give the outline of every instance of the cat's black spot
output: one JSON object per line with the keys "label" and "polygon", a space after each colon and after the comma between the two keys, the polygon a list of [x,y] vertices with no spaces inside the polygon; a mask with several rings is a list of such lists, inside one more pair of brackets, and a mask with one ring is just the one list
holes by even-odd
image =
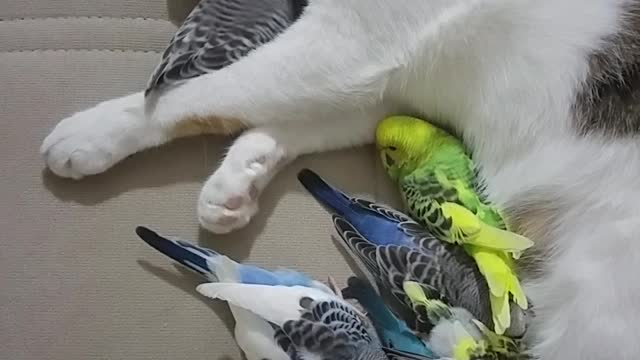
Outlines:
{"label": "cat's black spot", "polygon": [[592,52],[589,58],[589,73],[576,96],[573,106],[574,127],[582,135],[599,134],[614,137],[622,137],[640,134],[640,2],[634,1],[628,4],[619,18],[619,30],[615,33],[602,39],[603,46]]}

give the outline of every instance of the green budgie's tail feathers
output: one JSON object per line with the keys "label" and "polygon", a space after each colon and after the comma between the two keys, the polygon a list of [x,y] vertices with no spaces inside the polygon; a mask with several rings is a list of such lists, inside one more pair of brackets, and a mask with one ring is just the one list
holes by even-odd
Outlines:
{"label": "green budgie's tail feathers", "polygon": [[474,258],[480,272],[486,280],[490,291],[490,301],[495,333],[502,334],[511,326],[511,318],[510,301],[512,296],[517,305],[526,309],[528,308],[528,301],[520,285],[514,270],[510,265],[510,261],[507,256],[499,252],[480,248],[471,249],[470,255]]}
{"label": "green budgie's tail feathers", "polygon": [[493,317],[494,331],[498,334],[502,335],[508,329],[511,324],[511,316],[509,304],[509,296],[505,294],[505,295],[497,297],[490,293],[490,300]]}
{"label": "green budgie's tail feathers", "polygon": [[507,292],[501,296],[496,296],[492,293],[490,293],[490,302],[493,316],[494,330],[497,334],[502,335],[511,325],[511,310],[510,306],[512,306],[510,301],[513,297],[513,301],[516,305],[526,311],[528,307],[528,301],[516,278],[515,282],[512,281],[506,284],[507,288]]}
{"label": "green budgie's tail feathers", "polygon": [[513,302],[519,306],[522,309],[526,311],[529,307],[528,300],[521,286],[519,281],[515,275],[512,275],[512,278],[509,284],[509,292],[513,298]]}
{"label": "green budgie's tail feathers", "polygon": [[524,236],[511,232],[499,229],[483,222],[473,213],[464,207],[456,203],[446,202],[441,205],[441,210],[444,216],[451,220],[451,236],[453,241],[466,244],[480,246],[492,249],[508,251],[523,251],[533,246],[533,242]]}

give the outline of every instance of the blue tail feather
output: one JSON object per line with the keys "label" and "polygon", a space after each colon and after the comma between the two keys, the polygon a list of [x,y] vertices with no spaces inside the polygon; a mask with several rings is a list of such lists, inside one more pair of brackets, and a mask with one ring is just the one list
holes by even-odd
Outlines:
{"label": "blue tail feather", "polygon": [[331,213],[335,213],[349,219],[354,211],[351,207],[354,205],[351,199],[343,193],[330,185],[314,172],[308,169],[302,169],[297,176],[299,181],[316,200]]}
{"label": "blue tail feather", "polygon": [[[148,244],[155,249],[193,271],[198,273],[211,281],[228,281],[229,279],[218,279],[216,272],[216,265],[221,265],[222,255],[210,249],[204,248],[182,240],[175,240],[167,238],[145,227],[138,226],[135,231],[139,237]],[[234,281],[249,284],[294,286],[311,286],[314,282],[310,277],[303,273],[286,269],[282,269],[271,271],[252,265],[235,263],[230,259],[228,259],[234,263],[233,276]]]}
{"label": "blue tail feather", "polygon": [[202,248],[187,242],[179,240],[174,240],[166,238],[147,228],[139,225],[136,229],[136,233],[142,240],[155,249],[193,271],[205,277],[209,278],[215,275],[215,269],[210,269],[211,260],[215,259],[219,254],[209,249]]}
{"label": "blue tail feather", "polygon": [[357,300],[366,311],[368,315],[371,319],[382,343],[384,347],[392,348],[426,358],[435,358],[435,355],[424,342],[413,333],[403,320],[399,319],[387,306],[382,298],[366,281],[356,277],[350,277],[348,280],[348,286],[342,290],[343,296],[348,299],[351,298]]}
{"label": "blue tail feather", "polygon": [[381,297],[377,293],[366,281],[356,277],[350,277],[348,280],[348,286],[342,290],[344,298],[352,298],[356,300],[364,307],[368,314],[375,319],[376,325],[382,326],[386,329],[393,330],[399,329],[398,319],[393,314],[387,307]]}
{"label": "blue tail feather", "polygon": [[319,175],[308,169],[302,169],[298,175],[298,179],[313,197],[329,212],[340,217],[360,234],[367,242],[377,245],[387,245],[391,244],[412,246],[412,236],[407,234],[399,227],[403,221],[410,221],[410,218],[388,207],[365,200],[350,197],[327,183]]}

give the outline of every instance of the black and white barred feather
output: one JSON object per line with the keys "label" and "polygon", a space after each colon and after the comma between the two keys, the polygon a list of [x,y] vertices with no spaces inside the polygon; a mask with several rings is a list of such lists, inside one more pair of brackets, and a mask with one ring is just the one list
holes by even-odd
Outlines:
{"label": "black and white barred feather", "polygon": [[275,339],[292,360],[305,359],[311,354],[321,359],[342,360],[358,359],[365,360],[386,360],[386,356],[382,349],[374,330],[367,320],[358,315],[353,309],[337,301],[315,301],[310,298],[301,298],[300,304],[304,311],[299,319],[286,321],[281,327],[276,328]]}
{"label": "black and white barred feather", "polygon": [[235,62],[260,46],[272,40],[291,25],[301,14],[309,0],[201,0],[186,19],[171,40],[149,81],[145,94],[155,90],[223,68]]}

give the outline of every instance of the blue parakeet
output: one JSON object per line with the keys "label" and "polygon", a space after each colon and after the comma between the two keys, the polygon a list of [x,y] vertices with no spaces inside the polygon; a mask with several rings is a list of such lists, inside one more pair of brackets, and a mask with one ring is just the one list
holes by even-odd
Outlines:
{"label": "blue parakeet", "polygon": [[342,294],[345,299],[355,299],[365,311],[367,315],[370,319],[383,345],[387,348],[396,349],[405,352],[412,353],[435,359],[436,355],[427,346],[407,325],[404,321],[396,316],[387,306],[380,295],[366,281],[356,277],[352,277],[348,279],[348,286],[342,290]]}
{"label": "blue parakeet", "polygon": [[[404,293],[402,285],[405,280],[413,280],[425,285],[431,290],[430,297],[443,300],[451,305],[466,308],[478,319],[488,326],[492,325],[491,307],[489,303],[488,286],[472,259],[461,247],[440,241],[408,216],[388,207],[365,200],[351,197],[331,186],[310,170],[304,169],[297,176],[302,185],[333,215],[333,222],[337,232],[355,257],[361,260],[381,286],[387,288],[410,311],[411,303]],[[431,324],[422,323],[417,330],[424,332],[429,332]]]}
{"label": "blue parakeet", "polygon": [[[286,269],[270,271],[251,265],[240,264],[212,250],[200,247],[185,241],[166,238],[145,227],[137,227],[136,232],[141,239],[157,250],[181,264],[205,277],[212,282],[250,284],[269,286],[300,286],[305,287],[329,294],[333,294],[332,290],[322,283],[313,279],[302,273]],[[260,360],[266,358],[272,360],[287,360],[290,356],[274,341],[275,331],[270,324],[252,312],[229,303],[230,309],[236,321],[234,332],[236,341],[249,360]]]}
{"label": "blue parakeet", "polygon": [[275,330],[277,343],[285,350],[290,359],[381,360],[387,359],[375,332],[366,318],[359,314],[356,308],[335,294],[304,286],[276,286],[233,283],[208,283],[197,286],[197,291],[210,298],[223,300],[236,307],[249,311],[273,326]]}
{"label": "blue parakeet", "polygon": [[[359,311],[342,299],[335,286],[330,287],[300,272],[286,269],[271,271],[252,265],[240,264],[210,249],[204,248],[179,239],[170,239],[144,227],[137,227],[136,232],[141,239],[157,250],[212,282],[201,285],[196,289],[205,296],[227,301],[236,322],[234,333],[236,341],[248,360],[301,360],[310,353],[325,359],[400,360],[423,360],[428,358],[394,349],[383,349],[371,324],[365,316],[353,317]],[[235,297],[250,293],[256,295],[255,302],[272,299],[281,303],[251,305]],[[258,313],[270,306],[274,308],[280,306],[289,311],[280,318],[274,318]],[[301,296],[299,306],[289,309],[285,307],[291,296]],[[388,357],[378,358],[381,349]],[[362,353],[362,357],[349,357],[355,353]],[[319,323],[329,318],[334,320],[330,323]],[[295,316],[286,318],[297,311],[303,311]]]}

